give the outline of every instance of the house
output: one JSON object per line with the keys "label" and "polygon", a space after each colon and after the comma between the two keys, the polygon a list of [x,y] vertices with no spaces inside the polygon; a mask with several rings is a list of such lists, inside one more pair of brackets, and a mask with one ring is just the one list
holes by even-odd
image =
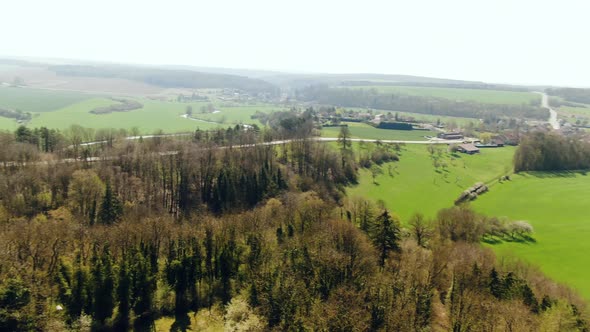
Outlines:
{"label": "house", "polygon": [[448,132],[446,133],[439,133],[437,136],[438,138],[452,140],[457,140],[465,138],[463,137],[465,136],[461,133],[457,132]]}
{"label": "house", "polygon": [[473,154],[481,152],[479,148],[472,144],[460,144],[457,149],[460,152],[468,154]]}

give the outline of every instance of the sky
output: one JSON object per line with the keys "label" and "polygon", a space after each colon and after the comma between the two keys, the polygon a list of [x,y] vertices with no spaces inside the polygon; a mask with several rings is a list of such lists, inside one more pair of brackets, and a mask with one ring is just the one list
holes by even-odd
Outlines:
{"label": "sky", "polygon": [[402,74],[503,83],[590,87],[590,25],[588,21],[590,0],[385,0],[341,1],[321,0],[192,0],[141,1],[131,0],[21,0],[15,1],[1,0],[3,5],[0,26],[0,55],[61,58],[144,64],[185,65],[328,73],[371,73]]}

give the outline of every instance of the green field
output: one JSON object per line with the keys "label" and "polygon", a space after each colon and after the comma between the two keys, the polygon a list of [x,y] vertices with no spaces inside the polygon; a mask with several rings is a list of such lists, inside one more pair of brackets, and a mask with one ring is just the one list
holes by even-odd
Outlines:
{"label": "green field", "polygon": [[488,215],[506,216],[514,220],[528,220],[535,229],[534,237],[537,242],[532,244],[512,243],[503,243],[492,247],[501,255],[518,257],[538,266],[550,277],[556,281],[565,283],[577,289],[584,298],[590,299],[590,267],[587,263],[590,250],[590,187],[590,176],[580,173],[527,173],[513,176],[511,181],[495,185],[491,191],[474,202],[473,206],[479,211]]}
{"label": "green field", "polygon": [[24,88],[4,87],[0,87],[0,108],[17,109],[27,112],[48,112],[63,108],[67,106],[93,97],[93,95],[77,92],[60,91]]}
{"label": "green field", "polygon": [[[458,154],[459,158],[452,158],[445,152],[448,171],[436,172],[426,146],[408,145],[402,151],[399,162],[384,164],[382,168],[384,174],[377,176],[375,185],[368,170],[360,170],[359,185],[348,188],[347,193],[349,197],[360,196],[376,201],[381,199],[389,209],[399,216],[404,224],[414,212],[420,212],[429,217],[434,217],[439,209],[452,206],[455,198],[465,189],[478,181],[492,183],[490,191],[471,203],[477,211],[489,216],[507,217],[513,220],[525,220],[531,223],[535,230],[534,237],[537,243],[506,242],[490,246],[502,257],[519,258],[538,266],[551,278],[577,289],[584,298],[590,298],[590,266],[586,266],[586,253],[590,252],[590,207],[590,176],[582,173],[525,173],[512,176],[512,181],[500,183],[494,180],[510,171],[514,148],[482,149],[480,155],[471,155]],[[388,174],[390,164],[393,175]]]}
{"label": "green field", "polygon": [[[415,130],[410,131],[400,130],[391,130],[375,128],[367,124],[362,123],[347,122],[343,124],[348,124],[352,138],[374,139],[387,140],[418,140],[423,141],[428,140],[423,136],[436,136],[436,133],[431,131]],[[340,131],[340,127],[324,127],[321,132],[321,136],[326,137],[338,137]]]}
{"label": "green field", "polygon": [[[347,195],[351,197],[356,196],[365,197],[376,201],[380,199],[384,201],[387,207],[401,218],[404,223],[413,213],[420,212],[429,217],[434,217],[439,209],[452,206],[454,201],[460,193],[477,182],[490,182],[507,173],[512,169],[512,159],[515,149],[511,147],[492,149],[483,149],[479,155],[457,154],[455,157],[446,152],[446,146],[442,146],[444,159],[448,166],[446,171],[436,171],[426,146],[418,145],[406,145],[400,156],[400,161],[382,165],[383,174],[376,178],[377,185],[373,183],[370,172],[364,169],[360,171],[359,184],[347,190]],[[389,166],[391,166],[393,176],[389,176]]]}
{"label": "green field", "polygon": [[539,104],[541,100],[541,96],[537,94],[526,92],[505,91],[476,89],[452,88],[422,87],[406,86],[357,86],[353,88],[364,89],[375,89],[384,93],[393,93],[411,95],[417,96],[434,97],[456,100],[473,101],[481,103],[504,104],[528,104],[532,102]]}
{"label": "green field", "polygon": [[41,114],[32,120],[29,126],[34,127],[47,126],[45,127],[64,129],[73,124],[78,124],[84,127],[101,128],[123,128],[128,129],[136,127],[143,133],[152,133],[160,128],[165,132],[176,132],[191,131],[197,129],[210,129],[220,127],[225,127],[239,123],[258,123],[258,120],[250,120],[250,115],[257,110],[269,112],[275,109],[268,106],[264,106],[219,108],[221,112],[216,114],[201,114],[195,113],[194,117],[201,118],[212,121],[219,121],[224,118],[224,123],[212,123],[182,118],[187,106],[191,105],[196,110],[207,103],[182,103],[147,100],[139,100],[145,106],[141,109],[131,111],[97,115],[88,113],[88,111],[96,107],[112,105],[114,101],[104,98],[96,98],[75,104],[60,110]]}
{"label": "green field", "polygon": [[18,123],[13,119],[2,117],[0,117],[0,130],[7,130],[11,131],[15,130],[18,126]]}
{"label": "green field", "polygon": [[586,118],[590,118],[590,108],[588,107],[578,107],[562,106],[557,109],[558,114],[560,118],[577,117]]}
{"label": "green field", "polygon": [[[474,122],[478,123],[480,121],[475,118],[471,118],[435,115],[416,113],[385,110],[375,109],[374,112],[378,113],[390,113],[393,115],[397,114],[403,118],[407,118],[411,117],[415,119],[413,120],[419,122],[436,123],[439,119],[443,124],[453,122],[461,126],[465,125],[470,122]],[[363,113],[367,112],[367,109],[363,108],[346,108],[346,110],[350,110],[357,111]]]}
{"label": "green field", "polygon": [[[201,107],[206,106],[208,102],[185,103],[164,101],[141,98],[132,98],[144,104],[144,108],[127,112],[119,112],[97,115],[88,112],[95,108],[117,103],[106,96],[102,97],[76,92],[53,91],[22,88],[14,88],[2,87],[0,91],[0,107],[16,109],[32,112],[33,118],[27,125],[31,127],[39,127],[43,126],[51,128],[64,129],[74,124],[92,128],[118,128],[129,129],[137,127],[142,134],[152,133],[157,130],[162,130],[169,133],[191,131],[197,128],[206,129],[231,126],[240,123],[253,123],[260,124],[259,120],[252,120],[251,116],[257,111],[270,112],[284,109],[266,104],[239,106],[214,103],[219,113],[200,113]],[[14,130],[18,125],[14,119],[0,117],[0,129],[9,130]],[[182,118],[189,104],[193,109],[193,116],[204,121]]]}

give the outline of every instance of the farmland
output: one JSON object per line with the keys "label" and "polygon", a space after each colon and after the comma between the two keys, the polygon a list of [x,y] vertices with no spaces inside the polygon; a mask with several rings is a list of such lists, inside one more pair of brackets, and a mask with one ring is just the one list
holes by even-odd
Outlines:
{"label": "farmland", "polygon": [[494,181],[500,176],[510,172],[514,148],[483,149],[480,155],[472,156],[461,154],[457,158],[445,153],[449,171],[438,172],[434,168],[427,148],[422,146],[405,146],[402,151],[399,162],[382,165],[383,174],[376,177],[376,185],[369,170],[361,170],[358,185],[349,188],[346,194],[350,197],[359,196],[375,200],[383,200],[386,206],[401,218],[403,224],[414,212],[420,212],[429,217],[434,217],[439,209],[452,206],[454,200],[462,191],[476,182],[493,182],[490,191],[471,203],[477,211],[490,216],[507,217],[513,220],[526,220],[534,226],[536,243],[506,242],[490,245],[502,257],[522,259],[536,266],[555,280],[569,285],[577,289],[583,297],[590,298],[590,286],[587,281],[590,276],[590,269],[581,264],[590,248],[590,244],[586,239],[590,231],[590,219],[587,212],[590,201],[588,190],[590,186],[590,176],[578,172],[556,173],[525,173],[513,175],[511,181],[500,182]]}
{"label": "farmland", "polygon": [[[359,184],[347,190],[348,197],[359,196],[375,200],[383,200],[386,206],[401,218],[404,223],[413,213],[420,212],[429,217],[434,217],[439,209],[449,207],[462,191],[471,186],[476,182],[489,182],[510,172],[514,147],[509,147],[494,149],[483,149],[479,155],[451,154],[446,152],[446,147],[439,147],[445,151],[441,153],[447,165],[446,170],[435,169],[427,148],[423,146],[408,146],[403,147],[399,162],[389,163],[382,166],[383,174],[376,177],[376,185],[373,181],[371,174],[368,170],[360,170]],[[388,173],[391,166],[391,175]]]}
{"label": "farmland", "polygon": [[[138,128],[142,134],[152,133],[157,130],[162,130],[170,133],[174,132],[191,131],[197,128],[208,129],[232,125],[239,123],[255,123],[260,124],[257,119],[252,121],[251,117],[256,111],[271,112],[283,108],[265,104],[247,105],[214,103],[218,113],[200,113],[201,109],[209,103],[204,102],[182,103],[140,98],[132,99],[144,104],[143,108],[127,112],[118,112],[97,115],[88,112],[98,107],[106,107],[117,103],[106,96],[99,96],[76,92],[69,92],[42,90],[23,88],[0,88],[0,107],[22,110],[33,114],[32,120],[28,123],[28,127],[39,127],[44,126],[49,128],[64,129],[74,124],[92,128],[120,128],[125,129]],[[0,118],[0,129],[13,130],[18,126],[14,119]],[[188,119],[180,117],[186,112],[187,106],[192,106],[194,119]]]}
{"label": "farmland", "polygon": [[24,112],[48,112],[63,108],[75,103],[92,98],[92,95],[78,92],[59,91],[36,89],[6,87],[0,87],[0,108],[20,109]]}
{"label": "farmland", "polygon": [[364,89],[375,89],[380,92],[385,93],[392,93],[426,97],[434,97],[455,100],[472,101],[481,103],[498,104],[510,104],[515,105],[535,103],[539,104],[541,99],[539,95],[533,93],[525,92],[473,89],[455,88],[422,87],[408,86],[357,86],[353,88]]}
{"label": "farmland", "polygon": [[540,267],[544,272],[555,280],[565,283],[576,288],[584,298],[590,298],[590,269],[586,263],[590,245],[587,239],[590,232],[590,218],[587,210],[590,205],[590,176],[583,173],[569,172],[571,173],[526,173],[513,176],[512,181],[495,185],[491,191],[474,202],[473,206],[480,212],[490,215],[505,216],[515,220],[527,220],[534,226],[536,243],[525,244],[516,242],[509,242],[493,245],[494,250],[504,256],[515,256]]}
{"label": "farmland", "polygon": [[590,108],[588,107],[580,107],[562,106],[557,109],[558,114],[560,118],[575,117],[590,118]]}
{"label": "farmland", "polygon": [[[439,119],[441,123],[449,123],[453,122],[460,126],[479,121],[478,119],[463,117],[458,117],[438,115],[422,114],[418,113],[404,112],[399,112],[387,110],[373,110],[377,114],[383,114],[390,113],[395,117],[395,113],[403,119],[413,118],[412,121],[421,122],[432,123],[436,123]],[[346,108],[344,109],[362,113],[369,111],[363,108],[356,108]]]}
{"label": "farmland", "polygon": [[[415,130],[411,131],[379,129],[364,123],[357,123],[349,122],[348,125],[352,138],[372,139],[391,140],[428,140],[423,136],[436,136],[436,133],[431,131]],[[322,129],[321,135],[324,137],[338,137],[340,131],[340,127],[326,127]]]}

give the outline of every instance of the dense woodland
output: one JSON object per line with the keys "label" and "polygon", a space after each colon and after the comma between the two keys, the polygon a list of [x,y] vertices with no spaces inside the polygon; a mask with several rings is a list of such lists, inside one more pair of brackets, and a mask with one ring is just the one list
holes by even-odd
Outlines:
{"label": "dense woodland", "polygon": [[485,104],[469,101],[457,101],[440,98],[384,93],[380,92],[375,89],[363,89],[333,88],[326,86],[311,86],[297,91],[297,99],[342,107],[359,107],[404,112],[461,117],[479,118],[496,117],[500,116],[518,118],[541,119],[545,120],[549,115],[547,110],[542,109],[537,105],[511,105]]}
{"label": "dense woodland", "polygon": [[590,169],[590,143],[576,136],[569,137],[560,135],[554,133],[534,132],[522,138],[514,157],[514,166],[516,172],[523,171],[550,171],[573,170],[581,170]]}
{"label": "dense woodland", "polygon": [[[483,238],[506,232],[500,220],[479,215],[464,205],[443,210],[431,221],[417,214],[403,226],[395,213],[371,202],[342,194],[344,185],[355,182],[358,168],[397,158],[395,145],[373,145],[366,151],[355,150],[344,128],[336,146],[307,140],[311,132],[310,113],[297,116],[276,115],[277,127],[270,132],[247,130],[239,126],[210,132],[199,131],[189,138],[158,138],[132,141],[114,139],[111,143],[87,145],[72,141],[71,133],[21,129],[15,133],[3,133],[0,180],[0,330],[64,331],[151,330],[159,316],[174,316],[173,330],[184,330],[193,312],[221,307],[225,313],[240,311],[225,323],[228,330],[315,331],[588,331],[587,305],[569,290],[550,281],[534,268],[514,262],[498,263],[491,251],[478,245]],[[65,140],[54,153],[45,153],[44,142],[51,136]],[[255,143],[277,138],[296,138],[292,142],[274,146]],[[19,155],[26,146],[29,150],[28,160]],[[60,159],[77,154],[78,159]]]}
{"label": "dense woodland", "polygon": [[590,104],[590,89],[574,88],[550,88],[546,89],[546,93],[553,96],[561,97],[567,101],[581,103],[586,104]]}

